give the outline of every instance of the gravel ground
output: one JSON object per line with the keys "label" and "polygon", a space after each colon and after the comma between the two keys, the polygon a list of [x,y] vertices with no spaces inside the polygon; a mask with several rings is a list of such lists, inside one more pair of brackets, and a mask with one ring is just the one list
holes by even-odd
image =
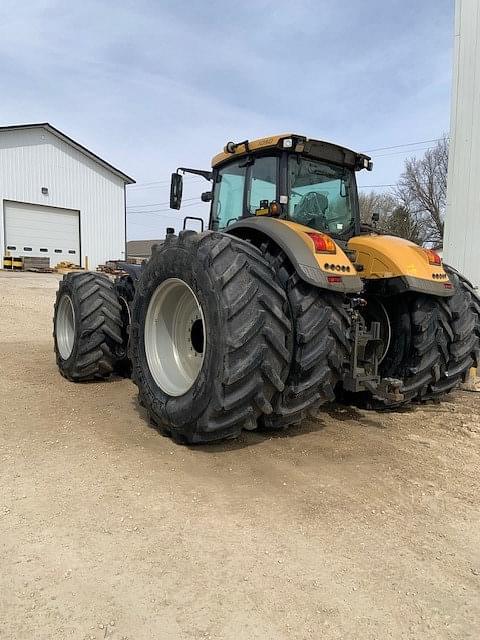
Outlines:
{"label": "gravel ground", "polygon": [[228,444],[191,448],[177,446],[147,425],[138,409],[134,385],[128,380],[78,385],[65,381],[57,372],[52,351],[51,318],[57,275],[0,273],[0,482],[0,637],[18,640],[88,639],[301,639],[480,638],[480,394],[457,392],[440,405],[428,405],[399,413],[382,414],[350,408],[330,407],[319,422],[310,422],[281,435],[250,433]]}

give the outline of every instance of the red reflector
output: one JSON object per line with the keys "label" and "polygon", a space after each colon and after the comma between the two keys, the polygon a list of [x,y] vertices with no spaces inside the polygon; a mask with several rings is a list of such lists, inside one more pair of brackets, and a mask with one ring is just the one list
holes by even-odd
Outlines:
{"label": "red reflector", "polygon": [[332,284],[335,284],[342,283],[342,277],[340,276],[336,276],[330,275],[328,276],[327,277],[327,281]]}
{"label": "red reflector", "polygon": [[445,284],[444,282],[444,288],[448,289],[452,289],[452,284],[450,282],[446,282]]}

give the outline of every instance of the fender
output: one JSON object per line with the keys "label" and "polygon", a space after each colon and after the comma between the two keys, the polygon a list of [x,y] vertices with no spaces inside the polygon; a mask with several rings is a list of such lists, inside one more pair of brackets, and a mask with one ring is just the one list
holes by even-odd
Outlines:
{"label": "fender", "polygon": [[393,295],[409,291],[442,297],[453,296],[454,288],[441,264],[430,264],[428,252],[412,242],[395,236],[369,234],[351,238],[348,243],[348,248],[356,253],[356,264],[362,266],[361,277],[367,281],[369,292],[381,295]]}
{"label": "fender", "polygon": [[229,226],[224,232],[245,239],[250,238],[254,240],[270,239],[286,254],[299,277],[307,283],[319,288],[342,293],[358,293],[362,290],[363,284],[352,263],[339,246],[335,244],[336,250],[335,254],[327,253],[316,253],[313,241],[308,234],[316,230],[291,221],[267,217],[252,217],[243,218]]}

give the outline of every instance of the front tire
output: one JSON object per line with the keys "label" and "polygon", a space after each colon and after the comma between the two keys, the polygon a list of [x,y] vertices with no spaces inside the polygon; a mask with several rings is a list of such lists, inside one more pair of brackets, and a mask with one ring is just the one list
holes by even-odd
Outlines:
{"label": "front tire", "polygon": [[168,235],[164,244],[155,249],[138,283],[132,310],[130,353],[133,368],[132,377],[139,390],[139,402],[146,410],[152,422],[179,442],[200,443],[238,436],[243,428],[255,429],[259,415],[271,413],[274,394],[283,390],[289,362],[288,339],[290,323],[285,314],[286,300],[283,290],[276,282],[274,273],[257,249],[243,241],[221,233],[184,231],[177,236]]}

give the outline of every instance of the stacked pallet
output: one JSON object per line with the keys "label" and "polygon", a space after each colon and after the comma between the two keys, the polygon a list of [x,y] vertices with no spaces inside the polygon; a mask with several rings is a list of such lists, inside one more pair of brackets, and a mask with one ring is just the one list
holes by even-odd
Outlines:
{"label": "stacked pallet", "polygon": [[110,260],[105,263],[98,266],[97,271],[110,275],[118,276],[123,275],[126,273],[122,268],[120,264],[118,264],[122,261]]}
{"label": "stacked pallet", "polygon": [[37,272],[48,273],[53,271],[50,267],[50,257],[23,256],[23,270]]}
{"label": "stacked pallet", "polygon": [[75,264],[68,261],[61,261],[55,266],[54,271],[61,274],[66,274],[72,272],[83,271],[84,269]]}

